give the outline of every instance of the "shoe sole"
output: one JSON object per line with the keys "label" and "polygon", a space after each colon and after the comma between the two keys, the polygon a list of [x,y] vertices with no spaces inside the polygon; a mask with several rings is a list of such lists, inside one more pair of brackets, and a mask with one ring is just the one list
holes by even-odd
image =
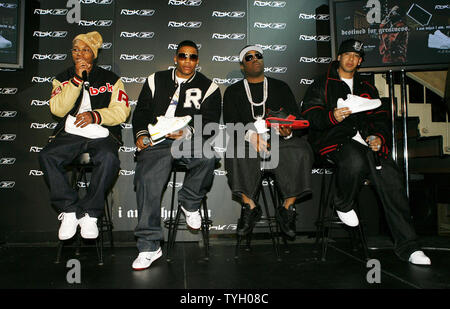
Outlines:
{"label": "shoe sole", "polygon": [[153,262],[160,258],[162,255],[162,249],[156,256],[151,259],[149,266],[142,268],[136,268],[132,267],[133,270],[138,271],[144,270],[149,268]]}

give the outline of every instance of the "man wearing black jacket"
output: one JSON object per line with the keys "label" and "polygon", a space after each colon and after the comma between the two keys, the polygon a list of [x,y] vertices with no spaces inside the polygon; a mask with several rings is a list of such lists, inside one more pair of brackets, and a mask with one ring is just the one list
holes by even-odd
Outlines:
{"label": "man wearing black jacket", "polygon": [[[363,111],[356,111],[349,107],[338,108],[338,99],[346,99],[349,94],[371,100],[379,99],[378,91],[373,85],[363,80],[356,70],[363,60],[364,53],[363,44],[359,41],[351,39],[341,43],[338,53],[338,59],[331,64],[326,75],[316,80],[309,88],[304,97],[302,105],[302,115],[310,121],[309,139],[316,153],[337,166],[335,181],[336,192],[333,199],[339,218],[346,224],[350,226],[356,226],[360,223],[353,208],[355,200],[361,188],[364,179],[369,178],[374,185],[384,207],[386,218],[394,239],[395,251],[399,258],[414,264],[427,265],[431,264],[430,260],[420,249],[413,226],[406,191],[403,184],[401,172],[391,157],[389,151],[389,131],[388,127],[389,111],[382,106],[375,109],[359,108]],[[374,101],[363,101],[371,105]]]}
{"label": "man wearing black jacket", "polygon": [[[169,178],[174,161],[185,165],[187,169],[183,185],[178,194],[178,200],[185,215],[188,228],[199,229],[201,225],[201,219],[199,211],[202,200],[212,186],[216,159],[204,155],[203,150],[193,146],[193,154],[175,158],[174,154],[179,141],[183,140],[183,146],[190,146],[189,141],[195,141],[199,138],[202,139],[201,132],[196,132],[192,126],[196,119],[201,119],[202,128],[208,124],[218,124],[220,119],[221,105],[221,95],[218,86],[202,74],[195,71],[199,61],[197,45],[191,41],[184,41],[179,43],[174,57],[175,69],[157,72],[150,75],[144,84],[138,99],[132,122],[136,145],[139,150],[137,154],[137,163],[134,181],[137,195],[138,215],[138,222],[135,232],[139,254],[132,264],[133,270],[142,270],[150,267],[151,263],[163,255],[160,245],[163,235],[161,226],[160,203],[163,190]],[[159,127],[164,129],[187,116],[193,117],[189,125],[183,128],[156,138],[160,131],[151,132],[151,126]],[[163,120],[167,124],[162,126]]]}
{"label": "man wearing black jacket", "polygon": [[[56,128],[52,141],[39,153],[39,161],[44,173],[45,180],[49,187],[51,203],[60,213],[59,218],[62,222],[58,233],[59,239],[64,240],[72,238],[76,232],[78,224],[81,228],[81,237],[91,239],[98,237],[97,219],[103,214],[105,195],[115,180],[119,171],[120,163],[118,156],[118,148],[122,144],[120,123],[125,122],[130,112],[127,95],[122,82],[116,74],[96,66],[94,61],[102,44],[102,36],[95,31],[76,36],[72,44],[72,55],[74,66],[57,75],[53,82],[53,89],[49,103],[51,113],[61,119]],[[94,167],[86,196],[78,200],[78,195],[68,182],[65,176],[65,166],[69,164],[82,153],[88,152]]]}
{"label": "man wearing black jacket", "polygon": [[[233,136],[233,143],[228,143],[225,164],[228,180],[234,198],[241,202],[241,217],[238,222],[237,233],[241,236],[251,233],[256,223],[262,216],[262,210],[257,201],[258,191],[260,187],[262,175],[261,169],[267,169],[273,172],[283,199],[283,205],[277,209],[276,214],[282,230],[291,239],[296,238],[296,213],[295,202],[311,193],[311,170],[313,162],[313,153],[302,130],[294,130],[290,127],[282,127],[272,130],[271,139],[267,140],[268,134],[258,131],[259,123],[265,128],[264,124],[267,118],[275,112],[281,111],[286,115],[292,115],[299,119],[299,111],[292,91],[285,82],[264,75],[263,51],[259,46],[249,45],[242,49],[239,56],[241,69],[245,76],[244,80],[237,82],[226,89],[223,102],[223,119],[227,126],[227,135]],[[230,130],[238,125],[242,125],[249,129],[245,130]],[[252,150],[259,153],[258,157],[250,155]],[[264,157],[270,154],[269,161],[267,165]],[[274,156],[278,156],[279,160],[273,160]],[[239,140],[244,141],[242,146]]]}

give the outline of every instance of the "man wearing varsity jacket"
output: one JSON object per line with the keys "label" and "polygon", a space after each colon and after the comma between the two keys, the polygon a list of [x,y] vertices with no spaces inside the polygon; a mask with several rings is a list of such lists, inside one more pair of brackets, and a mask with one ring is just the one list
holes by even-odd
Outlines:
{"label": "man wearing varsity jacket", "polygon": [[[202,139],[201,145],[203,146],[202,128],[195,128],[197,132],[192,127],[194,123],[201,123],[203,128],[206,124],[214,124],[218,126],[221,110],[221,95],[218,86],[202,74],[196,71],[199,59],[197,45],[191,41],[184,41],[179,43],[174,57],[175,69],[160,71],[150,75],[144,84],[138,99],[137,105],[133,113],[132,121],[136,144],[138,151],[136,156],[137,162],[134,182],[137,196],[138,216],[138,223],[135,229],[139,254],[132,264],[133,270],[142,270],[150,267],[151,263],[160,257],[162,253],[160,242],[163,238],[161,223],[161,199],[163,190],[167,183],[174,162],[185,165],[187,169],[182,188],[178,191],[178,201],[186,217],[186,222],[189,228],[197,230],[202,225],[199,210],[202,200],[212,186],[216,159],[205,156],[202,150],[195,146],[195,140]],[[183,141],[183,145],[194,145],[192,154],[174,158],[172,150],[179,141]],[[155,125],[170,133],[164,135],[156,140],[156,135],[149,131],[149,125]],[[187,126],[180,130],[173,131],[169,129],[177,122],[192,117]]]}
{"label": "man wearing varsity jacket", "polygon": [[[76,36],[72,44],[72,55],[74,66],[57,75],[53,82],[53,89],[49,103],[51,114],[61,118],[50,141],[39,154],[39,159],[45,180],[49,188],[51,204],[60,214],[58,218],[62,221],[58,234],[60,240],[65,240],[73,237],[80,224],[82,238],[94,239],[98,237],[97,219],[103,215],[106,193],[110,188],[118,174],[120,163],[118,156],[118,148],[121,144],[121,132],[120,123],[125,122],[130,113],[130,108],[123,84],[119,77],[115,74],[96,66],[94,62],[102,42],[102,36],[95,31]],[[94,165],[87,194],[80,200],[76,191],[72,189],[65,176],[65,166],[71,163],[82,153],[89,153],[90,160]]]}
{"label": "man wearing varsity jacket", "polygon": [[[310,121],[309,139],[314,149],[323,159],[333,162],[337,166],[334,185],[336,189],[332,201],[339,217],[346,225],[357,226],[359,222],[357,215],[353,208],[361,188],[365,179],[369,179],[373,185],[380,198],[394,242],[394,251],[400,259],[421,265],[428,265],[432,262],[420,249],[414,229],[405,188],[403,183],[401,171],[393,160],[390,153],[389,118],[390,112],[384,107],[370,107],[379,97],[377,89],[361,77],[357,70],[364,57],[363,43],[352,38],[341,43],[338,53],[337,61],[332,62],[326,74],[316,80],[308,89],[303,99],[302,106],[302,115]],[[346,99],[350,95],[356,96],[351,107],[341,107],[337,104],[340,99]]]}

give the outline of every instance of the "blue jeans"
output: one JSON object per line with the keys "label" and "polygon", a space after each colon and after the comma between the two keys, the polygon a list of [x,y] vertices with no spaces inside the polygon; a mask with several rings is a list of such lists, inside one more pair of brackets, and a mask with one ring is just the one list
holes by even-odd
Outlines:
{"label": "blue jeans", "polygon": [[202,200],[211,188],[213,182],[216,159],[203,157],[199,158],[195,157],[183,157],[179,159],[173,159],[171,152],[171,147],[173,142],[170,140],[166,140],[156,145],[149,147],[143,150],[138,154],[134,182],[136,192],[138,216],[138,223],[135,229],[135,235],[137,239],[137,247],[140,252],[157,250],[160,246],[160,242],[163,238],[163,234],[161,224],[161,203],[163,193],[170,176],[174,162],[185,165],[187,169],[182,187],[178,193],[178,200],[186,210],[191,211],[199,210]]}

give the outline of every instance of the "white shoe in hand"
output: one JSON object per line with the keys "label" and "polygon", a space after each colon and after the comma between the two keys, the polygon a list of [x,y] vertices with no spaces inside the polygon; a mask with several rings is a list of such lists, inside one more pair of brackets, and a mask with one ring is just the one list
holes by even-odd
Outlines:
{"label": "white shoe in hand", "polygon": [[337,102],[337,108],[339,108],[348,107],[351,111],[352,113],[356,113],[364,111],[371,110],[378,108],[381,104],[381,100],[377,99],[369,99],[365,98],[355,95],[348,94],[346,100],[339,98]]}

